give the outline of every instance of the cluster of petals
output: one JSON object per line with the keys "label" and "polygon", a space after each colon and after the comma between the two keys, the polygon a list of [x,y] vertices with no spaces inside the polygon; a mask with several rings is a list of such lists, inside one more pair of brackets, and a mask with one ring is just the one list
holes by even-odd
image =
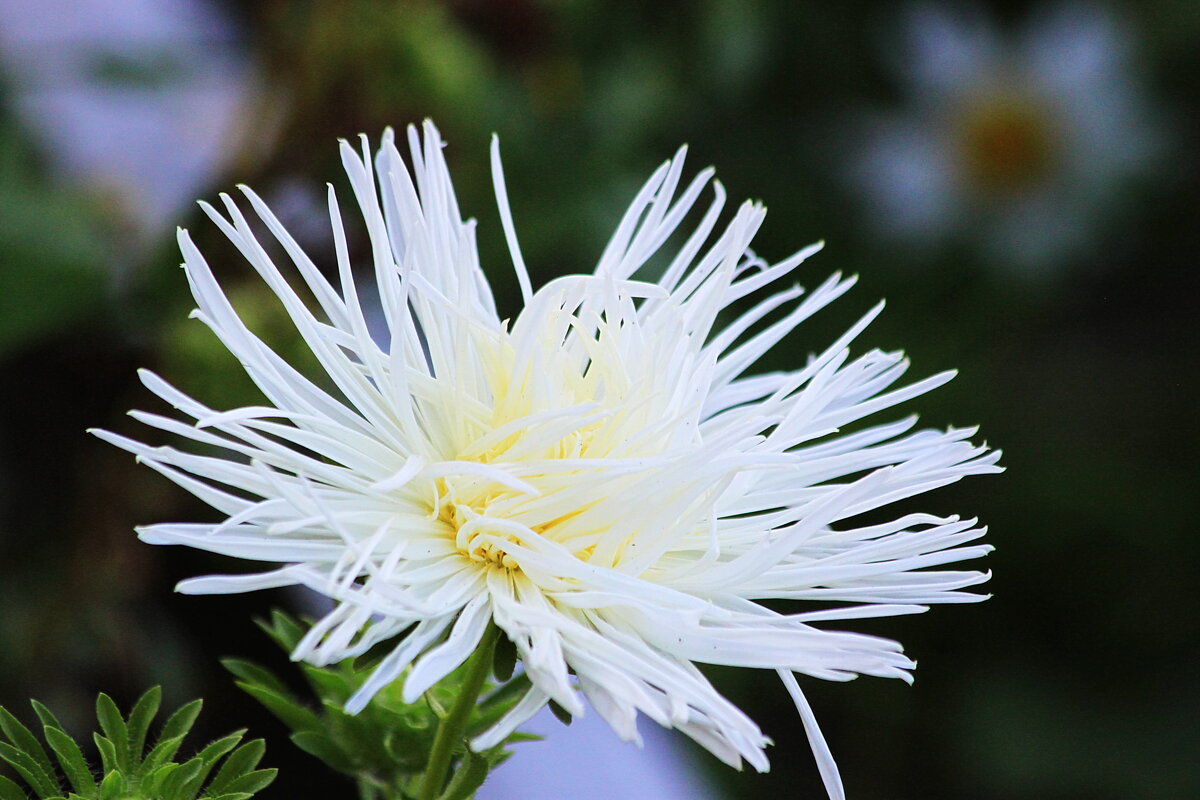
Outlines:
{"label": "cluster of petals", "polygon": [[[189,419],[132,411],[137,420],[193,443],[193,447],[151,446],[110,432],[98,432],[227,516],[219,524],[154,524],[138,530],[144,542],[182,545],[274,565],[265,572],[190,579],[178,588],[189,593],[227,593],[300,584],[334,601],[292,655],[318,665],[339,661],[404,633],[348,706],[354,712],[394,681],[411,702],[469,657],[492,621],[514,643],[531,687],[512,712],[471,744],[478,749],[494,746],[550,700],[576,716],[589,704],[622,738],[638,741],[637,716],[681,730],[730,765],[767,769],[764,734],[748,716],[714,689],[697,663],[775,670],[796,702],[831,794],[842,794],[836,771],[795,674],[840,681],[862,674],[908,680],[913,664],[895,641],[828,628],[830,623],[924,611],[928,604],[982,599],[962,589],[986,581],[987,573],[942,568],[989,551],[974,520],[910,512],[891,520],[868,512],[970,475],[995,472],[998,454],[970,442],[974,429],[918,430],[913,416],[867,425],[858,423],[947,382],[949,372],[906,384],[903,354],[870,350],[852,358],[849,346],[881,309],[874,309],[795,370],[753,374],[753,364],[807,318],[843,294],[854,281],[835,275],[808,292],[793,284],[760,297],[820,248],[814,245],[771,265],[748,249],[765,211],[748,201],[718,230],[726,194],[709,169],[684,183],[684,149],[654,172],[633,200],[591,274],[556,278],[534,292],[518,246],[495,141],[491,159],[500,216],[524,302],[511,324],[499,316],[475,246],[475,220],[462,221],[436,128],[408,129],[408,166],[388,130],[376,155],[342,144],[343,163],[369,239],[376,309],[367,306],[362,266],[353,269],[336,193],[328,190],[337,278],[328,279],[252,190],[241,190],[257,218],[253,226],[232,198],[205,210],[279,299],[321,369],[308,376],[268,347],[241,319],[185,231],[178,238],[200,318],[238,359],[268,401],[262,406],[215,411],[145,371],[144,385]],[[819,609],[781,614],[763,601],[819,601]],[[254,231],[260,221],[275,240],[264,245]]]}

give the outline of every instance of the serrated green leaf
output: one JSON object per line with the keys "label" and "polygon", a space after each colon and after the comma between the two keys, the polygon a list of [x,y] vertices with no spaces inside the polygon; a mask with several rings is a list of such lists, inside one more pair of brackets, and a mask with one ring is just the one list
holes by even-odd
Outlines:
{"label": "serrated green leaf", "polygon": [[146,691],[137,701],[127,717],[126,723],[129,746],[130,764],[135,765],[140,764],[143,754],[147,735],[150,724],[157,714],[160,707],[162,691],[161,687],[155,686]]}
{"label": "serrated green leaf", "polygon": [[283,696],[263,686],[237,681],[236,685],[259,702],[293,731],[316,729],[323,727],[320,718],[308,708],[287,696]]}
{"label": "serrated green leaf", "polygon": [[344,751],[332,738],[323,732],[317,731],[304,731],[293,734],[290,738],[296,746],[313,756],[317,758],[336,771],[352,775],[357,774],[357,766],[351,756]]}
{"label": "serrated green leaf", "polygon": [[41,744],[31,731],[4,708],[0,706],[0,728],[9,739],[13,745],[30,756],[46,775],[57,785],[58,781],[54,780],[55,770],[47,754]]}
{"label": "serrated green leaf", "polygon": [[94,777],[77,743],[63,731],[50,725],[46,725],[43,730],[46,741],[54,752],[65,776],[75,791],[81,793],[95,792],[97,787]]}
{"label": "serrated green leaf", "polygon": [[278,770],[274,768],[267,768],[248,772],[238,777],[223,787],[225,793],[245,793],[249,796],[260,791],[272,783],[278,774]]}
{"label": "serrated green leaf", "polygon": [[501,634],[497,639],[493,656],[492,673],[498,683],[505,683],[512,677],[517,658],[517,653],[515,645],[508,636]]}
{"label": "serrated green leaf", "polygon": [[[170,716],[160,732],[157,741],[164,742],[169,739],[182,739],[190,730],[202,708],[203,700],[197,699],[182,706]],[[173,753],[169,757],[173,757]]]}
{"label": "serrated green leaf", "polygon": [[306,633],[303,626],[284,611],[275,608],[272,612],[270,622],[262,620],[256,620],[257,624],[283,649],[289,652],[293,650]]}
{"label": "serrated green leaf", "polygon": [[550,709],[556,718],[564,725],[568,726],[572,723],[573,719],[572,715],[558,704],[555,700],[550,700],[548,703]]}
{"label": "serrated green leaf", "polygon": [[257,766],[265,752],[265,742],[261,739],[254,739],[237,748],[224,762],[208,788],[209,793],[219,793],[226,790],[227,786],[237,778],[252,771]]}
{"label": "serrated green leaf", "polygon": [[486,758],[473,752],[468,749],[462,761],[452,777],[445,791],[440,795],[438,800],[469,800],[483,783],[489,773],[489,764]]}
{"label": "serrated green leaf", "polygon": [[126,781],[120,772],[116,770],[112,770],[106,774],[99,787],[99,800],[117,800],[125,795],[127,788]]}
{"label": "serrated green leaf", "polygon": [[48,773],[33,756],[7,743],[0,742],[0,758],[9,763],[39,796],[46,797],[60,793],[60,788],[52,771]]}
{"label": "serrated green leaf", "polygon": [[205,746],[196,756],[208,764],[214,764],[223,756],[237,747],[246,733],[246,729],[240,729],[217,739]]}
{"label": "serrated green leaf", "polygon": [[221,758],[235,748],[241,740],[245,733],[244,729],[232,733],[209,744],[197,754],[196,759],[202,762],[203,767],[193,785],[197,792],[201,785]]}
{"label": "serrated green leaf", "polygon": [[26,793],[20,786],[7,777],[0,776],[0,800],[28,800]]}
{"label": "serrated green leaf", "polygon": [[125,721],[115,703],[106,693],[100,693],[97,698],[96,705],[96,715],[102,730],[105,735],[112,743],[115,749],[117,761],[117,767],[124,772],[129,771],[129,734]]}
{"label": "serrated green leaf", "polygon": [[285,697],[291,694],[287,687],[279,677],[269,670],[257,664],[246,660],[234,658],[223,658],[220,662],[224,668],[230,672],[241,682],[267,689],[276,694]]}
{"label": "serrated green leaf", "polygon": [[175,763],[166,764],[150,769],[147,762],[143,766],[143,776],[139,787],[143,793],[153,797],[160,796],[162,792],[162,786],[172,773],[181,766]]}
{"label": "serrated green leaf", "polygon": [[203,778],[196,780],[204,769],[204,763],[197,757],[191,759],[170,772],[161,782],[159,791],[164,798],[189,798],[194,797],[196,793],[193,784],[202,782]]}
{"label": "serrated green leaf", "polygon": [[200,796],[202,788],[211,770],[211,765],[206,765],[202,764],[199,769],[195,774],[189,774],[181,784],[178,791],[177,800],[193,800]]}
{"label": "serrated green leaf", "polygon": [[181,745],[185,737],[179,736],[168,739],[161,740],[152,748],[143,761],[141,767],[143,773],[148,773],[171,761]]}
{"label": "serrated green leaf", "polygon": [[118,761],[116,748],[110,740],[96,731],[93,735],[93,740],[96,745],[100,755],[101,761],[101,771],[107,776],[111,772],[118,769]]}
{"label": "serrated green leaf", "polygon": [[50,726],[65,731],[65,729],[51,711],[45,706],[37,700],[30,700],[31,705],[43,726]]}

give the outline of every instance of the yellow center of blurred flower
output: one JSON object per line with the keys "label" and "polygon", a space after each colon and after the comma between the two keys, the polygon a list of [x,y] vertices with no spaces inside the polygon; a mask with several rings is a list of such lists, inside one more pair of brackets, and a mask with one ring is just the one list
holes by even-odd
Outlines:
{"label": "yellow center of blurred flower", "polygon": [[976,189],[986,194],[1020,192],[1039,182],[1053,166],[1057,156],[1058,145],[1052,112],[1031,99],[1006,93],[997,93],[967,106],[958,122],[957,140],[960,162],[968,179]]}

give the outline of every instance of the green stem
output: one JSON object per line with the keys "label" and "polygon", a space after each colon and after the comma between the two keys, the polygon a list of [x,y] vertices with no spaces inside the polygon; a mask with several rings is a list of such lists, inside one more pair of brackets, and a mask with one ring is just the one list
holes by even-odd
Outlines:
{"label": "green stem", "polygon": [[457,697],[447,716],[442,719],[437,730],[428,763],[421,786],[420,800],[434,800],[442,792],[455,748],[463,736],[471,712],[475,707],[492,664],[493,654],[499,631],[495,623],[490,623],[475,651],[467,660],[467,671]]}

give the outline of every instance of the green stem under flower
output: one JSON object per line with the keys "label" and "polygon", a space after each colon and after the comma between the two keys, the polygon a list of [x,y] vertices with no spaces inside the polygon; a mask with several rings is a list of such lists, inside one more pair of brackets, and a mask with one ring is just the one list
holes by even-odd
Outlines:
{"label": "green stem under flower", "polygon": [[440,721],[421,786],[420,800],[435,800],[444,788],[455,748],[462,739],[472,710],[476,704],[492,665],[493,652],[500,631],[494,623],[490,623],[475,651],[468,659],[466,673],[458,695],[448,714]]}

